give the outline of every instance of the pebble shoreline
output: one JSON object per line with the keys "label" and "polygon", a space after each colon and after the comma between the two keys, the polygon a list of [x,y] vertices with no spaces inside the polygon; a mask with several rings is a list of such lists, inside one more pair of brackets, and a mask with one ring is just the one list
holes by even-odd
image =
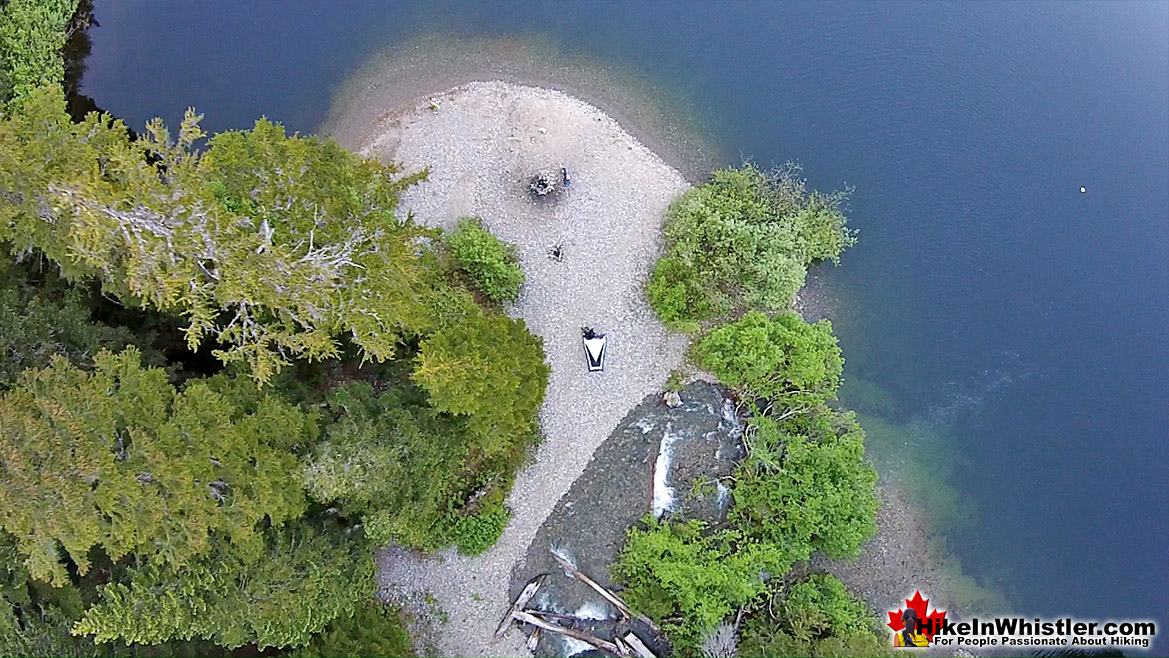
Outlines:
{"label": "pebble shoreline", "polygon": [[[366,157],[399,164],[407,173],[429,168],[429,179],[403,193],[400,211],[429,226],[452,228],[461,216],[479,216],[494,234],[515,245],[527,280],[509,314],[524,319],[530,331],[542,337],[552,373],[540,418],[544,439],[533,460],[520,471],[507,503],[514,516],[498,543],[486,553],[471,559],[450,549],[428,556],[392,547],[377,552],[382,597],[402,603],[415,615],[413,632],[419,655],[529,656],[522,633],[513,630],[500,642],[491,641],[495,627],[509,606],[507,583],[541,525],[589,462],[595,450],[645,396],[661,392],[669,372],[682,364],[688,337],[666,330],[644,300],[643,286],[660,248],[660,229],[667,206],[690,186],[684,177],[598,108],[563,92],[501,81],[467,83],[386,113],[369,123],[356,122],[345,131],[345,145]],[[919,587],[948,600],[948,575],[938,571],[942,556],[932,554],[923,525],[896,486],[880,486],[879,532],[854,563],[832,563],[817,555],[808,567],[835,572],[876,611],[895,607],[900,594]],[[533,201],[527,191],[532,174],[557,171],[567,167],[574,185],[556,201]],[[610,335],[605,373],[586,373],[579,331],[584,324]],[[810,321],[832,313],[823,291],[804,289],[796,307]],[[552,245],[562,245],[563,261],[548,258]]]}
{"label": "pebble shoreline", "polygon": [[[524,319],[530,331],[542,337],[551,373],[540,420],[545,435],[533,462],[521,469],[507,503],[513,517],[499,542],[483,555],[469,559],[450,550],[428,557],[393,549],[379,552],[380,582],[387,597],[441,608],[447,621],[428,638],[426,650],[442,655],[479,656],[529,656],[517,630],[498,643],[490,642],[496,625],[509,606],[507,591],[510,576],[543,521],[622,418],[646,396],[661,391],[669,372],[681,365],[688,337],[666,330],[643,298],[644,282],[660,248],[660,228],[666,207],[689,186],[684,178],[597,108],[561,92],[501,82],[474,82],[435,96],[433,101],[387,114],[358,151],[364,156],[401,164],[408,173],[430,167],[429,179],[404,193],[400,210],[426,225],[450,228],[463,216],[478,215],[496,236],[515,244],[527,280],[509,314]],[[527,192],[528,180],[538,171],[559,171],[561,166],[569,170],[573,185],[555,201],[533,201]],[[606,370],[602,373],[586,373],[579,328],[587,325],[609,334]],[[553,244],[563,245],[563,261],[551,260],[546,253]]]}

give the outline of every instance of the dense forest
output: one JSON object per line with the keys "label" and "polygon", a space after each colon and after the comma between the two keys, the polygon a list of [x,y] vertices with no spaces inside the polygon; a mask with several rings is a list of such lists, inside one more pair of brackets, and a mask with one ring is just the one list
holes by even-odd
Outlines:
{"label": "dense forest", "polygon": [[[503,500],[534,436],[547,373],[540,341],[493,303],[495,288],[479,291],[484,263],[473,255],[508,251],[486,232],[466,230],[448,240],[394,213],[400,191],[422,178],[362,160],[324,139],[286,135],[281,126],[260,120],[253,129],[207,136],[192,110],[173,134],[157,120],[138,135],[105,113],[70,116],[65,90],[67,45],[83,37],[91,9],[72,0],[10,0],[0,16],[0,75],[4,100],[0,131],[0,284],[0,334],[5,354],[0,369],[0,547],[5,556],[0,589],[0,653],[7,655],[180,655],[283,650],[312,655],[401,654],[410,650],[396,611],[375,603],[373,549],[391,542],[427,550],[453,545],[470,554],[492,545],[509,519]],[[515,287],[515,262],[490,263]]]}
{"label": "dense forest", "polygon": [[[0,6],[0,343],[0,655],[406,655],[412,652],[399,609],[378,602],[372,554],[389,543],[426,551],[452,546],[469,555],[489,549],[508,522],[505,495],[534,442],[548,375],[541,340],[501,311],[524,281],[513,251],[469,217],[447,235],[395,212],[402,191],[426,178],[361,159],[326,139],[287,134],[281,126],[261,119],[252,129],[207,136],[194,109],[172,131],[155,119],[138,134],[75,93],[92,8],[79,0],[9,0]],[[767,172],[749,166],[717,173],[676,201],[666,217],[667,252],[653,271],[646,295],[665,323],[696,335],[690,359],[732,389],[748,418],[747,455],[730,481],[734,504],[726,527],[653,519],[634,528],[614,570],[631,604],[662,623],[679,653],[717,655],[875,655],[883,650],[872,614],[833,577],[798,569],[817,550],[833,558],[852,558],[875,530],[875,473],[863,457],[864,434],[852,414],[833,406],[844,363],[829,322],[809,324],[789,310],[809,265],[838,257],[855,239],[841,211],[846,195],[809,192],[793,167]]]}

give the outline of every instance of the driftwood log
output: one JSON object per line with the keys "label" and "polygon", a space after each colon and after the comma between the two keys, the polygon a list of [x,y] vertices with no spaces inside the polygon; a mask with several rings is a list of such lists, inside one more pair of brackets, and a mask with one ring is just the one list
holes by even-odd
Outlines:
{"label": "driftwood log", "polygon": [[[548,620],[576,620],[575,617],[552,612],[524,609],[546,580],[547,574],[540,574],[527,583],[498,626],[494,636],[496,640],[501,639],[513,622],[528,624],[536,628],[526,641],[529,649],[534,651],[542,631],[560,634],[586,643],[600,650],[618,656],[636,656],[640,658],[658,658],[631,629],[623,637],[619,635],[610,642],[581,631]],[[582,573],[564,558],[553,551],[553,556],[566,573],[582,581],[613,605],[621,612],[623,621],[635,619],[643,622],[659,635],[661,630],[647,618],[634,612],[618,597]]]}
{"label": "driftwood log", "polygon": [[628,644],[635,654],[641,658],[657,658],[655,654],[644,644],[636,634],[631,631],[622,638],[626,644]]}
{"label": "driftwood log", "polygon": [[528,582],[498,626],[494,635],[495,640],[501,639],[510,626],[517,612],[520,612],[533,597],[545,580],[547,574],[540,574]]}
{"label": "driftwood log", "polygon": [[549,623],[530,613],[522,611],[514,611],[511,615],[515,620],[530,624],[544,630],[561,634],[587,643],[599,649],[618,655],[624,655],[620,648],[615,644],[573,629]]}
{"label": "driftwood log", "polygon": [[585,583],[618,609],[626,618],[634,618],[644,623],[656,633],[661,634],[661,629],[648,618],[643,615],[635,613],[618,597],[575,568],[570,562],[554,551],[552,551],[552,555],[559,565],[569,574]]}

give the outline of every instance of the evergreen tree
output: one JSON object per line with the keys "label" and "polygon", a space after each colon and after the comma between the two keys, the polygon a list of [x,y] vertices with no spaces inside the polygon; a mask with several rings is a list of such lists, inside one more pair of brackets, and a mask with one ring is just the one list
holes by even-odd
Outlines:
{"label": "evergreen tree", "polygon": [[386,544],[395,541],[408,546],[430,550],[449,544],[452,538],[441,533],[440,521],[455,503],[470,438],[463,423],[443,414],[435,414],[426,403],[425,395],[408,381],[376,394],[369,383],[357,382],[339,388],[329,395],[328,406],[337,419],[326,428],[325,438],[305,461],[304,484],[310,496],[321,503],[336,505],[344,516],[363,519],[367,533],[375,543]]}
{"label": "evergreen tree", "polygon": [[[0,7],[0,244],[13,258],[64,279],[49,286],[7,277],[0,287],[0,343],[9,358],[1,368],[0,449],[0,615],[0,653],[19,655],[209,655],[247,645],[316,653],[403,655],[410,644],[396,614],[372,602],[374,585],[370,546],[348,516],[375,537],[430,549],[453,543],[466,552],[483,551],[496,540],[510,516],[502,504],[524,448],[534,433],[548,373],[540,341],[520,323],[481,308],[443,264],[448,254],[429,239],[438,235],[396,215],[399,192],[425,175],[402,176],[397,169],[362,160],[327,140],[286,134],[281,126],[262,119],[252,129],[207,137],[189,110],[175,137],[156,119],[139,139],[120,122],[96,112],[72,123],[61,94],[62,46],[88,13],[73,0],[6,0]],[[340,381],[377,377],[361,364],[398,357],[400,348],[419,352],[376,386],[343,385],[326,406],[334,423],[318,446],[317,418],[262,388],[290,363],[345,374]],[[141,327],[110,326],[139,311],[183,320],[186,350],[211,348],[230,373],[176,385],[162,368],[164,356],[145,347]],[[505,266],[507,292],[522,278],[507,247],[475,237],[487,256],[464,259],[469,272]],[[305,488],[315,500],[338,507],[339,523],[310,520]],[[338,380],[322,379],[296,391],[313,408]],[[95,301],[97,288],[122,308]],[[398,381],[412,364],[414,382]]]}
{"label": "evergreen tree", "polygon": [[144,362],[156,366],[164,365],[164,357],[148,343],[153,336],[147,331],[134,332],[123,326],[113,326],[95,319],[89,292],[54,277],[55,266],[48,264],[43,268],[36,268],[28,264],[0,263],[0,390],[9,389],[24,369],[46,367],[54,355],[61,355],[72,363],[87,366],[102,348],[117,351],[132,343],[142,349]]}
{"label": "evergreen tree", "polygon": [[97,642],[122,641],[135,645],[204,638],[229,649],[253,643],[257,648],[302,646],[335,619],[351,616],[357,606],[371,600],[374,594],[374,568],[369,546],[334,528],[321,531],[306,523],[294,523],[283,529],[267,531],[263,536],[262,550],[252,556],[241,552],[230,541],[214,540],[211,553],[181,568],[155,563],[129,568],[124,580],[99,587],[101,598],[74,627],[74,633],[92,635]]}
{"label": "evergreen tree", "polygon": [[76,125],[68,119],[59,89],[31,91],[19,111],[0,120],[0,189],[0,237],[17,256],[37,250],[59,265],[67,279],[98,279],[105,291],[125,301],[186,317],[187,342],[192,351],[211,338],[223,346],[215,354],[226,363],[243,363],[262,384],[292,358],[319,359],[339,356],[338,333],[350,336],[368,358],[378,361],[393,357],[400,335],[434,327],[415,240],[426,232],[394,214],[399,192],[422,176],[396,177],[396,169],[360,159],[328,140],[287,135],[279,125],[260,119],[253,130],[226,133],[210,138],[205,152],[193,148],[205,136],[194,111],[187,111],[176,142],[158,119],[148,123],[145,138],[133,141],[122,123],[94,113]]}
{"label": "evergreen tree", "polygon": [[524,322],[493,314],[475,313],[461,322],[445,326],[423,339],[413,375],[414,380],[428,393],[432,406],[440,411],[466,417],[468,427],[480,437],[482,448],[488,455],[502,452],[517,440],[524,441],[537,430],[537,414],[544,397],[550,368],[545,363],[541,339],[529,333]]}
{"label": "evergreen tree", "polygon": [[21,557],[14,541],[7,533],[0,532],[0,656],[44,656],[77,657],[102,655],[100,651],[89,638],[78,638],[70,634],[71,623],[80,616],[84,608],[79,590],[71,585],[55,588],[31,578],[22,563]]}
{"label": "evergreen tree", "polygon": [[287,485],[296,478],[297,460],[289,448],[317,434],[314,418],[270,395],[246,397],[247,382],[193,380],[180,392],[170,385],[163,370],[141,368],[137,349],[129,348],[117,355],[104,352],[95,357],[95,370],[89,374],[57,356],[47,368],[25,372],[14,389],[0,397],[0,527],[15,535],[32,577],[64,585],[69,577],[57,549],[60,545],[82,576],[89,570],[91,548],[100,547],[114,561],[132,552],[178,568],[209,551],[212,532],[229,539],[237,552],[255,554],[259,547],[257,527],[262,521],[279,524],[302,515],[306,502],[301,488]]}
{"label": "evergreen tree", "polygon": [[78,0],[7,0],[0,9],[0,101],[9,101],[18,104],[35,89],[42,86],[60,86],[65,78],[65,65],[63,50],[69,35],[69,27],[78,5]]}
{"label": "evergreen tree", "polygon": [[285,655],[315,658],[338,656],[371,656],[405,658],[415,655],[410,638],[404,626],[401,613],[396,609],[378,602],[358,605],[352,616],[339,617],[329,624],[324,631],[314,636],[308,645]]}

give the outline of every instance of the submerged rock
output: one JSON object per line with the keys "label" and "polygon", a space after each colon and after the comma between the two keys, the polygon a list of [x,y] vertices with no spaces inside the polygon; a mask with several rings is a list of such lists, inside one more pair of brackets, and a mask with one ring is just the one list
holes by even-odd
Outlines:
{"label": "submerged rock", "polygon": [[[618,611],[585,584],[566,576],[550,554],[553,548],[605,588],[615,589],[608,568],[623,546],[628,528],[652,511],[720,523],[725,517],[730,498],[718,484],[719,478],[730,474],[741,455],[741,425],[731,402],[720,387],[698,381],[683,388],[677,406],[668,406],[660,395],[649,396],[625,418],[597,450],[587,468],[561,499],[537,533],[524,558],[512,574],[509,591],[513,600],[530,579],[541,573],[551,574],[528,607],[577,618],[580,622],[560,621],[603,639],[610,640],[617,629]],[[566,656],[578,654],[588,647],[544,631],[535,650],[539,656]],[[635,627],[638,635],[660,655],[668,655],[668,648],[660,645],[645,628]],[[706,487],[694,487],[699,482],[713,483]]]}

